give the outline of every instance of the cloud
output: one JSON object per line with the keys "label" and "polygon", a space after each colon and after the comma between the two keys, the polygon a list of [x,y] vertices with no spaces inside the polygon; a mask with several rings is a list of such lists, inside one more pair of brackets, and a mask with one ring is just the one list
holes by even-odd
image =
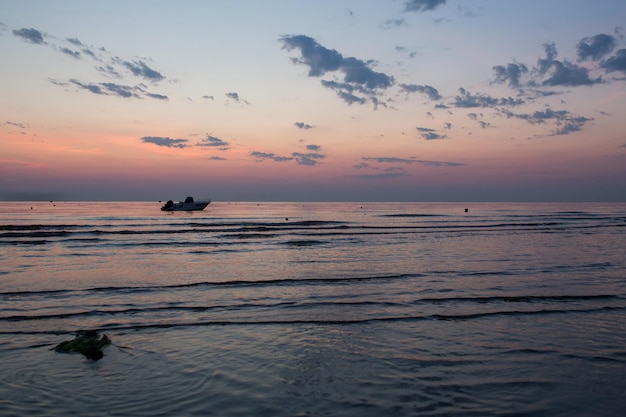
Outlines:
{"label": "cloud", "polygon": [[228,149],[229,143],[217,137],[211,135],[207,135],[206,138],[202,139],[203,140],[196,145],[197,146],[208,147],[219,147],[223,150]]}
{"label": "cloud", "polygon": [[[168,97],[164,95],[147,92],[142,88],[138,86],[130,86],[107,82],[101,83],[86,83],[70,78],[69,83],[75,85],[81,89],[86,90],[94,94],[107,96],[112,95],[128,98],[141,98],[140,92],[144,97],[161,100],[168,100]],[[69,84],[52,79],[50,79],[50,82],[59,86],[66,86]]]}
{"label": "cloud", "polygon": [[516,106],[525,104],[524,99],[508,97],[504,98],[495,98],[479,93],[474,95],[463,88],[459,88],[459,95],[455,96],[454,106],[461,108],[468,108],[504,106]]}
{"label": "cloud", "polygon": [[[478,119],[479,115],[475,113],[469,113],[467,116],[472,120],[473,120],[479,123],[479,124],[483,129],[487,128],[491,126],[490,123],[483,121]],[[480,114],[480,116],[483,116],[483,114]]]}
{"label": "cloud", "polygon": [[626,49],[619,49],[615,54],[615,55],[606,60],[602,65],[602,66],[607,72],[611,72],[618,71],[626,72]]}
{"label": "cloud", "polygon": [[593,79],[590,78],[588,69],[569,62],[566,60],[561,61],[557,60],[557,51],[554,43],[545,43],[544,48],[547,58],[540,58],[537,65],[539,75],[543,77],[542,85],[553,86],[572,86],[591,85],[603,82],[601,78]]}
{"label": "cloud", "polygon": [[205,95],[201,97],[201,98],[205,100],[209,100],[213,101],[214,100],[214,96],[210,95]]}
{"label": "cloud", "polygon": [[220,161],[224,161],[228,159],[218,156],[212,156],[208,159],[211,160]]}
{"label": "cloud", "polygon": [[522,75],[528,72],[528,68],[523,64],[514,63],[510,63],[505,66],[500,65],[492,67],[495,73],[495,80],[492,82],[502,84],[508,81],[510,88],[516,88],[520,87],[520,79]]}
{"label": "cloud", "polygon": [[295,159],[298,164],[301,165],[312,166],[317,164],[319,159],[324,159],[325,155],[317,153],[303,153],[295,152],[291,154]]}
{"label": "cloud", "polygon": [[578,60],[588,60],[588,59],[596,61],[602,58],[612,52],[616,45],[616,40],[614,36],[603,34],[599,34],[591,37],[583,38],[577,45]]}
{"label": "cloud", "polygon": [[585,124],[595,119],[575,115],[565,110],[554,110],[548,107],[544,110],[528,114],[518,114],[507,111],[502,112],[509,118],[517,118],[526,121],[531,124],[544,124],[548,121],[554,121],[555,129],[547,136],[554,136],[565,135],[582,130]]}
{"label": "cloud", "polygon": [[249,102],[241,98],[238,93],[234,92],[230,92],[225,94],[227,98],[236,102],[239,103],[249,104]]}
{"label": "cloud", "polygon": [[390,29],[398,27],[405,26],[406,24],[405,20],[401,18],[396,18],[398,19],[389,19],[384,22],[381,26],[383,29]]}
{"label": "cloud", "polygon": [[17,122],[7,121],[3,124],[16,127],[23,129],[26,129],[27,127],[25,124]]}
{"label": "cloud", "polygon": [[444,135],[438,134],[435,129],[428,128],[422,127],[417,127],[418,132],[420,132],[421,136],[426,140],[444,139],[448,136]]}
{"label": "cloud", "polygon": [[153,82],[157,82],[161,81],[166,78],[159,72],[154,70],[147,65],[142,61],[129,62],[124,60],[123,65],[128,69],[136,76],[138,76]]}
{"label": "cloud", "polygon": [[159,94],[151,93],[145,93],[146,96],[150,98],[161,100],[167,100],[169,99],[168,96]]}
{"label": "cloud", "polygon": [[172,139],[168,137],[153,137],[147,136],[149,137],[142,137],[141,140],[145,143],[149,143],[164,147],[175,148],[185,148],[190,145],[187,145],[188,141],[187,139]]}
{"label": "cloud", "polygon": [[413,164],[419,164],[429,166],[464,166],[464,163],[452,162],[433,161],[427,160],[420,160],[412,158],[385,157],[384,157],[363,157],[362,160],[367,161],[371,161],[379,163],[390,163]]}
{"label": "cloud", "polygon": [[354,103],[364,104],[369,98],[377,104],[379,103],[373,100],[380,90],[384,90],[394,85],[394,78],[384,73],[375,71],[370,67],[375,63],[371,61],[365,61],[352,57],[345,57],[334,49],[329,49],[321,45],[313,38],[304,35],[282,36],[280,40],[283,44],[283,48],[289,51],[296,49],[300,51],[300,58],[292,58],[292,62],[309,66],[308,76],[313,77],[320,77],[329,72],[339,72],[343,74],[343,82],[321,80],[322,85],[335,91],[339,97],[350,105]]}
{"label": "cloud", "polygon": [[31,28],[24,28],[17,30],[13,30],[12,33],[16,36],[22,37],[29,42],[36,44],[45,44],[44,38],[41,32],[35,29]]}
{"label": "cloud", "polygon": [[81,55],[80,52],[72,50],[68,48],[62,47],[64,48],[60,48],[60,51],[67,55],[74,57],[72,58],[80,59]]}
{"label": "cloud", "polygon": [[276,155],[273,153],[268,153],[256,151],[254,151],[249,154],[254,157],[259,161],[264,160],[271,160],[277,162],[282,162],[294,160],[294,157],[280,156]]}
{"label": "cloud", "polygon": [[[510,63],[506,65],[497,65],[492,68],[494,72],[494,78],[491,83],[501,84],[508,83],[510,88],[519,88],[528,87],[533,88],[562,86],[566,87],[591,86],[595,84],[604,83],[603,77],[591,78],[589,69],[571,62],[567,59],[559,60],[556,45],[552,42],[543,44],[545,56],[538,58],[536,65],[531,68],[522,63]],[[608,35],[597,35],[592,37],[582,39],[577,46],[578,60],[597,60],[608,54],[614,49],[615,39]]]}
{"label": "cloud", "polygon": [[310,144],[306,146],[307,150],[315,151],[319,151],[321,148],[321,146],[320,145]]}
{"label": "cloud", "polygon": [[440,100],[441,96],[438,91],[438,90],[431,86],[427,85],[403,84],[399,85],[401,92],[406,92],[408,96],[409,93],[415,93],[415,92],[424,94],[428,96],[431,101]]}
{"label": "cloud", "polygon": [[301,122],[295,122],[294,125],[300,129],[302,129],[306,130],[314,128],[314,127],[315,126],[311,125]]}
{"label": "cloud", "polygon": [[411,12],[416,11],[420,12],[436,10],[435,9],[440,6],[445,5],[446,0],[407,0],[405,3],[405,7],[404,12]]}
{"label": "cloud", "polygon": [[404,171],[400,171],[402,172],[390,172],[371,174],[363,174],[353,175],[352,177],[356,178],[365,179],[375,179],[396,178],[407,175]]}

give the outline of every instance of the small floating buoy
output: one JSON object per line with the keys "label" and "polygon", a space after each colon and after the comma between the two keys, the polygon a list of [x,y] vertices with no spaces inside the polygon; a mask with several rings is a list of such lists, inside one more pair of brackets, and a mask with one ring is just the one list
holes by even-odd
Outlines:
{"label": "small floating buoy", "polygon": [[465,208],[465,212],[468,212],[468,208]]}
{"label": "small floating buoy", "polygon": [[290,219],[286,218],[285,217],[285,221],[288,221]]}

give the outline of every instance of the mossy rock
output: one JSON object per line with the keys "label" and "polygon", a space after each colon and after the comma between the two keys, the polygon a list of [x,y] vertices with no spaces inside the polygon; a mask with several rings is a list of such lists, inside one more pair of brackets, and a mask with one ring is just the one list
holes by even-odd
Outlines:
{"label": "mossy rock", "polygon": [[76,336],[73,340],[65,341],[57,345],[54,349],[56,352],[65,353],[71,353],[75,352],[80,353],[92,360],[100,360],[104,355],[101,349],[112,343],[106,335],[100,335],[93,330],[78,332]]}

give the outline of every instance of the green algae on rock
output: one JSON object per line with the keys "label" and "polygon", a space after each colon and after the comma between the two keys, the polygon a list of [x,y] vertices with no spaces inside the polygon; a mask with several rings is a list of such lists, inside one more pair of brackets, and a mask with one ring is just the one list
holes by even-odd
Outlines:
{"label": "green algae on rock", "polygon": [[95,361],[101,359],[104,355],[101,349],[112,343],[106,335],[100,335],[94,330],[89,330],[87,331],[81,331],[77,333],[76,337],[72,340],[62,342],[55,347],[54,350],[61,353],[68,353],[77,352],[82,354],[87,358]]}

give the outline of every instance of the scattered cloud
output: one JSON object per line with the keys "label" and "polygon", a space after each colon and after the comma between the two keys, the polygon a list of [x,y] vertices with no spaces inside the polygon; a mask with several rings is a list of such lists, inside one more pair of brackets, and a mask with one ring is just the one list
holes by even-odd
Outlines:
{"label": "scattered cloud", "polygon": [[145,143],[150,143],[159,146],[173,148],[184,148],[188,147],[187,142],[188,144],[188,139],[172,139],[168,137],[155,137],[147,136],[140,139]]}
{"label": "scattered cloud", "polygon": [[415,12],[413,11],[421,12],[430,11],[434,10],[440,6],[444,6],[447,0],[406,0],[404,6],[404,12]]}
{"label": "scattered cloud", "polygon": [[553,121],[555,127],[548,136],[555,136],[564,135],[582,130],[585,124],[594,120],[595,119],[575,115],[565,110],[554,110],[548,107],[544,110],[531,113],[515,113],[504,110],[502,112],[506,117],[524,120],[531,124],[544,124],[548,121]]}
{"label": "scattered cloud", "polygon": [[59,49],[61,50],[60,51],[67,55],[80,60],[81,56],[80,52],[76,51],[73,50],[68,48],[63,47]]}
{"label": "scattered cloud", "polygon": [[399,18],[395,18],[397,19],[388,19],[380,26],[384,29],[390,29],[399,27],[407,25],[406,24],[405,19]]}
{"label": "scattered cloud", "polygon": [[495,79],[493,83],[503,84],[508,82],[510,88],[519,88],[522,75],[528,73],[528,69],[526,65],[517,63],[510,63],[505,66],[499,65],[492,67],[495,73]]}
{"label": "scattered cloud", "polygon": [[300,129],[308,130],[314,128],[314,126],[309,124],[307,124],[303,122],[295,122],[294,125]]}
{"label": "scattered cloud", "polygon": [[338,72],[343,74],[342,82],[331,80],[321,80],[322,85],[335,91],[340,98],[350,105],[355,103],[363,104],[370,100],[376,105],[381,103],[376,98],[380,91],[391,87],[394,83],[394,78],[384,73],[373,71],[372,66],[376,63],[372,61],[365,61],[352,57],[345,57],[336,50],[327,48],[321,45],[313,38],[304,35],[282,36],[280,40],[283,44],[283,48],[289,51],[296,49],[300,51],[300,58],[292,58],[292,63],[305,65],[309,67],[308,76],[313,77],[320,77],[329,72]]}
{"label": "scattered cloud", "polygon": [[303,153],[295,152],[291,154],[295,159],[298,164],[301,165],[312,166],[318,163],[320,159],[324,159],[325,155],[317,153]]}
{"label": "scattered cloud", "polygon": [[363,157],[362,160],[366,161],[370,161],[380,163],[389,163],[412,164],[417,164],[429,166],[462,166],[467,165],[463,163],[453,162],[448,162],[425,160],[421,160],[413,158],[384,157]]}
{"label": "scattered cloud", "polygon": [[591,37],[583,38],[577,45],[578,60],[590,60],[597,61],[613,51],[616,45],[616,40],[613,36],[604,34],[599,34]]}
{"label": "scattered cloud", "polygon": [[269,153],[256,151],[254,151],[249,154],[252,156],[258,161],[267,160],[271,160],[277,162],[282,162],[294,160],[294,158],[292,157],[284,156],[280,156],[273,153]]}
{"label": "scattered cloud", "polygon": [[400,91],[406,93],[407,95],[411,93],[421,93],[429,97],[429,99],[434,101],[439,100],[442,98],[437,89],[431,86],[427,85],[405,84],[404,83],[399,85]]}
{"label": "scattered cloud", "polygon": [[23,129],[26,129],[27,127],[25,124],[17,122],[7,121],[3,124],[16,127]]}
{"label": "scattered cloud", "polygon": [[203,139],[195,146],[208,147],[218,147],[222,150],[224,150],[228,149],[229,145],[229,143],[217,137],[210,135],[208,135]]}
{"label": "scattered cloud", "polygon": [[318,151],[322,148],[321,147],[320,145],[310,144],[306,146],[307,150],[314,151]]}
{"label": "scattered cloud", "polygon": [[238,103],[242,103],[248,105],[249,103],[248,101],[241,98],[238,93],[234,92],[230,92],[225,94],[228,99]]}
{"label": "scattered cloud", "polygon": [[16,36],[21,37],[27,41],[34,44],[45,44],[44,38],[43,34],[39,31],[33,28],[24,28],[20,29],[11,31]]}
{"label": "scattered cloud", "polygon": [[505,98],[495,98],[484,94],[476,93],[478,94],[473,94],[463,88],[458,89],[459,94],[455,96],[453,106],[461,108],[477,108],[501,106],[516,106],[525,104],[525,100],[518,98],[507,97]]}
{"label": "scattered cloud", "polygon": [[422,127],[416,127],[417,130],[425,140],[431,140],[444,139],[448,136],[440,134],[434,129]]}
{"label": "scattered cloud", "polygon": [[126,61],[123,62],[123,65],[133,73],[133,75],[143,78],[152,82],[157,82],[161,81],[166,78],[160,73],[151,68],[143,61],[139,60],[134,62]]}
{"label": "scattered cloud", "polygon": [[626,73],[626,49],[621,49],[616,52],[616,54],[608,59],[603,63],[602,62],[602,67],[608,72],[620,71]]}

